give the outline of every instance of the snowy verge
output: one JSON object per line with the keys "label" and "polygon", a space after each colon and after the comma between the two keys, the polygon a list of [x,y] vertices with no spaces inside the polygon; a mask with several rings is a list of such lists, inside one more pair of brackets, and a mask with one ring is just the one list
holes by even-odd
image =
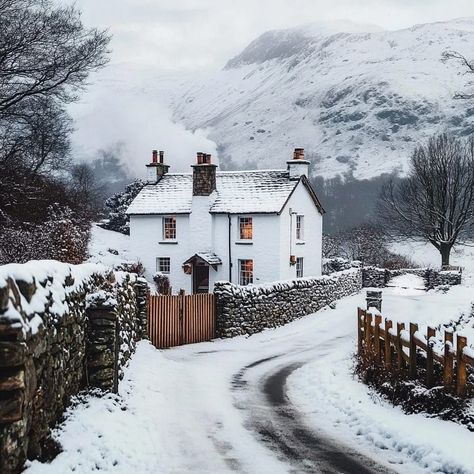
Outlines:
{"label": "snowy verge", "polygon": [[474,443],[474,434],[461,425],[451,422],[428,418],[421,414],[406,415],[399,407],[394,407],[369,388],[355,379],[352,374],[353,362],[350,355],[353,350],[353,345],[344,343],[335,350],[324,356],[324,360],[317,360],[306,365],[294,372],[288,379],[288,397],[302,413],[308,424],[322,430],[341,442],[354,446],[373,458],[382,459],[393,466],[396,471],[410,473],[417,472],[470,473],[474,472],[474,459],[472,455],[472,447]]}

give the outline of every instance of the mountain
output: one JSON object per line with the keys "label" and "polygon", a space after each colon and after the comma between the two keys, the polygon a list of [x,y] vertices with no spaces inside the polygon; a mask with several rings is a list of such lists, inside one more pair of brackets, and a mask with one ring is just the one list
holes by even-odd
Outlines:
{"label": "mountain", "polygon": [[452,99],[456,92],[469,90],[470,78],[458,62],[443,59],[443,52],[455,50],[470,58],[474,44],[474,18],[467,18],[443,22],[417,25],[404,30],[384,31],[376,27],[345,22],[320,23],[264,33],[228,62],[221,71],[196,77],[178,84],[171,101],[173,119],[191,130],[206,129],[210,139],[217,143],[221,168],[278,168],[291,156],[293,147],[304,147],[313,164],[313,174],[326,177],[350,173],[357,179],[370,178],[395,170],[404,171],[412,149],[436,131],[451,130],[463,136],[474,132],[474,102]]}

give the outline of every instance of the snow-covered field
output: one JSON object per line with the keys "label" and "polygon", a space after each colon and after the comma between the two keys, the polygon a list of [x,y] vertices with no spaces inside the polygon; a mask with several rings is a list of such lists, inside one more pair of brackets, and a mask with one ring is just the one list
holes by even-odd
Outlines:
{"label": "snow-covered field", "polygon": [[[375,395],[351,376],[351,355],[355,349],[356,307],[364,304],[365,292],[340,300],[334,309],[327,308],[283,327],[246,338],[242,337],[158,351],[145,342],[141,342],[120,386],[120,397],[111,395],[105,398],[86,397],[84,402],[69,410],[66,420],[55,434],[65,449],[51,464],[31,463],[27,473],[72,472],[85,473],[96,471],[120,473],[138,472],[169,473],[223,473],[227,472],[258,473],[318,472],[318,464],[303,464],[280,447],[282,443],[264,434],[270,432],[296,449],[302,441],[285,433],[285,421],[281,424],[280,406],[273,399],[275,395],[265,391],[271,378],[281,370],[290,368],[285,388],[291,413],[297,413],[302,425],[333,445],[341,455],[353,450],[376,460],[382,469],[405,473],[429,472],[462,473],[474,472],[472,450],[474,435],[462,426],[417,415],[406,415]],[[433,291],[427,293],[414,289],[388,288],[384,290],[383,314],[397,320],[431,323],[446,322],[470,310],[473,289],[461,285],[445,294]]]}
{"label": "snow-covered field", "polygon": [[88,261],[94,263],[100,263],[107,266],[113,266],[128,261],[132,261],[136,260],[130,252],[130,237],[121,233],[112,231],[106,230],[93,224],[91,232],[91,240],[89,244],[89,257]]}

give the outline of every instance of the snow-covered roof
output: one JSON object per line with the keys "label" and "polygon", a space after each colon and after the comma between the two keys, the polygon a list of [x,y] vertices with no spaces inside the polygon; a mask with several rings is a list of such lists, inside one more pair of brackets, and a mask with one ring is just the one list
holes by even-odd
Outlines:
{"label": "snow-covered roof", "polygon": [[[288,170],[261,170],[259,171],[231,171],[217,172],[217,189],[214,195],[214,201],[210,207],[210,213],[277,213],[281,211],[293,191],[300,180],[290,180]],[[192,173],[176,174],[171,173],[165,175],[158,183],[145,186],[128,208],[127,214],[179,214],[191,212],[192,194]]]}
{"label": "snow-covered roof", "polygon": [[189,263],[193,260],[197,258],[198,258],[213,266],[220,265],[222,264],[222,261],[220,257],[219,257],[214,253],[210,251],[206,252],[200,252],[196,253],[193,257],[189,258],[184,264]]}

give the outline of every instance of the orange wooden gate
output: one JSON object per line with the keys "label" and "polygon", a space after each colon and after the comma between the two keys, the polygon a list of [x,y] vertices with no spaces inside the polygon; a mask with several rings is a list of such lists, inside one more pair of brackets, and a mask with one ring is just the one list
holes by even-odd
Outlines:
{"label": "orange wooden gate", "polygon": [[149,297],[148,312],[148,333],[150,340],[154,346],[161,349],[186,344],[208,341],[215,337],[215,300],[213,294],[203,294],[187,295],[183,294],[177,295],[161,295]]}

